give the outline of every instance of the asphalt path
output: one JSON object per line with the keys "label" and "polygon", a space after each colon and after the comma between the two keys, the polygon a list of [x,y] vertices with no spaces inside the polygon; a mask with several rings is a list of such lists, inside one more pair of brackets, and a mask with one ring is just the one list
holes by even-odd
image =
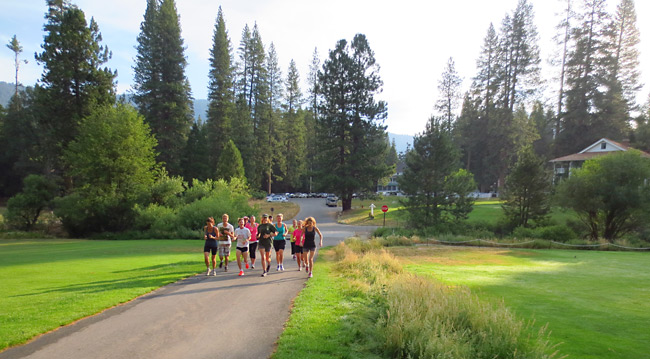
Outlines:
{"label": "asphalt path", "polygon": [[[164,287],[127,303],[107,310],[97,315],[86,318],[43,335],[24,345],[12,348],[0,353],[0,358],[93,359],[107,358],[116,359],[151,358],[269,358],[289,316],[292,302],[308,280],[305,271],[298,271],[296,263],[291,258],[288,242],[283,272],[275,272],[275,253],[268,277],[261,277],[261,262],[258,255],[257,268],[245,271],[246,275],[239,277],[236,263],[230,263],[229,272],[219,271],[217,276],[207,276],[203,273]],[[366,236],[372,228],[338,225],[335,220],[339,208],[325,207],[325,199],[293,199],[301,208],[298,219],[314,216],[324,237],[324,246],[334,245],[351,235]],[[201,245],[197,244],[197,261],[203,263]],[[318,265],[313,274],[318,276]]]}

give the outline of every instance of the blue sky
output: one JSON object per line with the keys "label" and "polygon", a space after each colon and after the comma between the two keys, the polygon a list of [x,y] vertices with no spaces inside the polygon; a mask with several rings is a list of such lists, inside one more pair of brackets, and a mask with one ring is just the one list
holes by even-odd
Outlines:
{"label": "blue sky", "polygon": [[[454,57],[457,70],[463,79],[463,89],[467,88],[476,72],[475,62],[490,22],[498,28],[505,14],[514,11],[517,0],[476,0],[434,1],[407,0],[397,1],[377,0],[337,0],[323,1],[289,0],[176,0],[188,59],[187,75],[191,83],[193,96],[198,99],[206,97],[209,50],[218,6],[222,5],[231,42],[235,50],[239,43],[244,25],[258,24],[265,45],[275,44],[284,76],[291,59],[296,61],[302,80],[306,79],[315,46],[322,60],[339,39],[351,39],[357,32],[366,34],[381,69],[380,74],[384,82],[384,90],[380,98],[387,101],[389,107],[388,130],[393,133],[413,135],[424,130],[425,123],[434,110],[438,81],[449,57]],[[133,79],[132,62],[136,55],[135,44],[147,0],[73,0],[87,15],[98,22],[105,43],[114,54],[107,66],[118,71],[118,92],[129,91]],[[24,48],[23,58],[30,62],[21,66],[20,82],[31,86],[39,79],[42,71],[34,59],[34,53],[39,52],[44,34],[42,30],[46,8],[46,0],[0,0],[0,42],[6,45],[15,33]],[[564,7],[561,0],[531,0],[535,11],[543,62],[543,73],[551,89],[557,88],[552,79],[556,71],[547,62],[553,55],[552,37],[559,19],[555,14]],[[637,24],[641,32],[641,66],[643,83],[650,84],[650,0],[636,0]],[[0,54],[0,81],[14,82],[13,53],[3,45]],[[645,86],[638,96],[641,102],[647,98],[650,86]],[[612,12],[619,1],[609,0],[609,6]]]}

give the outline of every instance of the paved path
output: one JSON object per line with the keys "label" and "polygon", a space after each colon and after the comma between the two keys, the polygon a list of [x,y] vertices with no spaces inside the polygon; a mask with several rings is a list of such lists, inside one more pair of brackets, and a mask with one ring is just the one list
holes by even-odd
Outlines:
{"label": "paved path", "polygon": [[[303,287],[307,279],[304,271],[297,271],[297,267],[290,254],[286,256],[284,272],[274,272],[275,260],[271,272],[267,277],[260,277],[261,269],[249,270],[243,278],[238,276],[236,263],[232,264],[229,272],[219,272],[216,277],[198,275],[167,286],[122,305],[41,336],[29,343],[0,353],[0,358],[86,359],[183,358],[268,358],[274,350],[274,346],[288,318],[291,302]],[[301,208],[298,218],[314,216],[325,238],[324,246],[334,245],[348,236],[367,233],[368,227],[341,226],[335,223],[336,209],[326,207],[323,199],[296,199]],[[202,262],[202,255],[197,252],[197,261]]]}

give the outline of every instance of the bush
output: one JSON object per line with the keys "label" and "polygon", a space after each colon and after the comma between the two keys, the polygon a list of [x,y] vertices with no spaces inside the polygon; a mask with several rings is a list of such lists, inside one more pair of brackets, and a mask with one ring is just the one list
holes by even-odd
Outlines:
{"label": "bush", "polygon": [[136,214],[134,225],[134,229],[139,230],[148,230],[154,228],[159,230],[172,231],[177,225],[176,212],[171,208],[156,204],[151,204],[144,208],[136,206],[135,210]]}
{"label": "bush", "polygon": [[48,206],[55,195],[57,187],[55,182],[43,176],[37,175],[29,175],[24,180],[23,191],[8,200],[6,213],[7,221],[10,227],[23,230],[30,230],[36,223],[42,210]]}
{"label": "bush", "polygon": [[538,229],[539,238],[560,242],[565,242],[577,238],[576,234],[568,226],[562,225],[556,225],[554,226],[542,227]]}
{"label": "bush", "polygon": [[514,229],[512,233],[512,237],[519,239],[528,238],[537,238],[537,235],[535,230],[531,228],[520,226]]}

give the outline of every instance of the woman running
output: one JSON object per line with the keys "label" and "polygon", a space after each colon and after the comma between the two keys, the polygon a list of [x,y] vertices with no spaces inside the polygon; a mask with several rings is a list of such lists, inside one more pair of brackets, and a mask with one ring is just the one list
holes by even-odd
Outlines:
{"label": "woman running", "polygon": [[317,232],[320,238],[320,242],[319,246],[322,247],[323,240],[323,236],[319,229],[316,226],[316,220],[312,217],[308,217],[305,221],[305,226],[302,236],[304,240],[303,247],[303,256],[308,256],[307,261],[308,261],[306,269],[310,278],[313,277],[313,267],[314,265],[313,260],[316,250],[315,235]]}
{"label": "woman running", "polygon": [[262,277],[266,276],[270,268],[269,258],[267,257],[267,253],[270,253],[271,249],[271,245],[272,237],[276,235],[275,226],[270,222],[267,213],[262,216],[261,224],[258,227],[258,245],[262,261],[263,270]]}
{"label": "woman running", "polygon": [[[205,241],[204,248],[204,256],[205,262],[207,269],[206,276],[209,276],[211,273],[216,276],[216,255],[218,250],[217,239],[219,235],[218,229],[214,225],[214,217],[209,217],[206,221],[206,226],[204,226],[204,237]],[[212,273],[210,267],[210,262],[209,258],[211,252],[212,258]]]}
{"label": "woman running", "polygon": [[239,276],[243,276],[244,272],[242,266],[242,257],[243,257],[246,269],[249,269],[248,258],[249,242],[251,238],[250,230],[244,227],[245,221],[243,218],[238,218],[238,228],[234,230],[234,234],[237,240],[236,249],[236,257],[238,266],[240,270]]}
{"label": "woman running", "polygon": [[250,217],[244,217],[246,222],[245,227],[248,228],[251,234],[251,239],[249,243],[249,254],[251,265],[251,269],[255,269],[256,253],[258,244],[257,233],[257,229],[259,224],[255,222],[256,220],[255,216],[251,215]]}
{"label": "woman running", "polygon": [[295,247],[295,251],[298,265],[298,271],[301,271],[303,266],[303,236],[302,238],[303,228],[302,230],[303,221],[297,221],[297,223],[292,234],[292,238],[294,242]]}
{"label": "woman running", "polygon": [[297,223],[299,222],[295,219],[292,220],[292,224],[289,228],[290,239],[291,247],[291,252],[293,260],[296,260],[297,256],[296,255],[295,238],[293,235],[293,233],[297,227]]}
{"label": "woman running", "polygon": [[276,271],[284,271],[283,262],[284,255],[284,251],[286,246],[286,241],[285,236],[288,232],[287,226],[283,221],[283,214],[278,214],[276,217],[276,222],[275,227],[277,235],[275,236],[273,241],[273,245],[276,255],[277,266]]}

